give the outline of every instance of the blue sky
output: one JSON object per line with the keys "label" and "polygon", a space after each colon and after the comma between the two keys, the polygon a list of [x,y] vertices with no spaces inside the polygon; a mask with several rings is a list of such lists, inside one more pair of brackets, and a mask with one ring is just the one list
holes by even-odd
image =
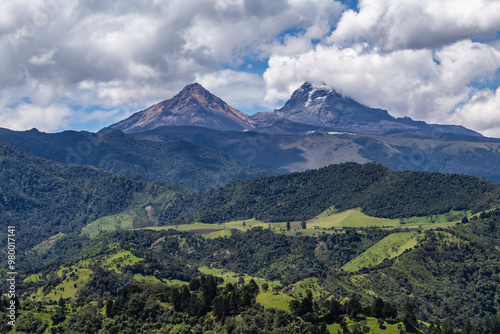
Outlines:
{"label": "blue sky", "polygon": [[435,123],[460,124],[490,136],[500,136],[500,2],[487,0],[378,0],[342,1],[320,0],[189,0],[122,2],[17,0],[0,3],[0,126],[17,130],[36,128],[49,132],[67,129],[96,131],[155,103],[172,97],[187,84],[197,81],[237,109],[249,114],[280,107],[303,82],[324,83],[368,106],[383,108],[398,117],[406,116]]}

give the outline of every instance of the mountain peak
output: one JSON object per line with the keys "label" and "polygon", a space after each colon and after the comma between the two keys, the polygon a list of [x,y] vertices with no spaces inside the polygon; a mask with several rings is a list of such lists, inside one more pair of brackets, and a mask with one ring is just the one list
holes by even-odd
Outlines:
{"label": "mountain peak", "polygon": [[246,115],[230,106],[220,98],[214,95],[207,90],[199,83],[194,83],[184,87],[180,92],[171,99],[163,101],[133,115],[127,119],[112,125],[110,127],[127,133],[138,132],[149,130],[162,126],[196,126],[209,128],[219,130],[242,130],[254,128],[253,121]]}

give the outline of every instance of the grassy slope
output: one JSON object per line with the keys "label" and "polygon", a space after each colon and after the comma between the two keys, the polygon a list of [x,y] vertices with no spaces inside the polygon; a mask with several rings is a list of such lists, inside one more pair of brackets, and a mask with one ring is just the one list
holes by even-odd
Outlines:
{"label": "grassy slope", "polygon": [[271,287],[280,285],[280,281],[270,281],[260,277],[252,276],[245,274],[242,275],[226,269],[221,269],[209,268],[206,266],[198,268],[200,272],[207,275],[211,275],[223,278],[225,283],[219,285],[224,286],[228,283],[237,284],[240,278],[243,278],[246,285],[252,278],[259,286],[266,283]]}
{"label": "grassy slope", "polygon": [[[394,322],[384,322],[384,328],[380,328],[377,322],[377,319],[372,317],[369,317],[361,319],[356,319],[358,323],[362,326],[366,326],[370,329],[369,333],[399,334],[401,330],[398,330],[398,323]],[[339,323],[335,323],[333,324],[327,325],[327,329],[328,329],[330,333],[335,334],[342,331]],[[347,323],[349,329],[352,330],[355,323],[355,321],[347,317],[346,319]],[[404,329],[404,325],[402,328]]]}
{"label": "grassy slope", "polygon": [[[349,227],[357,228],[374,227],[407,227],[416,228],[420,226],[424,228],[433,228],[450,226],[455,225],[457,221],[447,221],[446,215],[436,215],[432,217],[432,221],[427,217],[412,217],[404,220],[403,225],[399,219],[390,219],[373,217],[363,214],[359,208],[347,210],[343,212],[334,212],[330,208],[316,217],[306,222],[306,229],[302,229],[300,221],[291,221],[291,233],[298,231],[304,234],[311,234],[321,232],[332,232],[327,229]],[[286,222],[267,223],[254,219],[244,220],[232,221],[220,224],[212,224],[196,222],[192,224],[146,227],[147,229],[158,230],[169,230],[188,231],[202,229],[221,229],[204,235],[204,237],[211,238],[230,236],[229,230],[234,229],[245,231],[254,227],[272,228],[276,232],[281,232],[281,229],[286,229]],[[314,226],[318,226],[320,231],[313,229]],[[468,215],[471,215],[469,210]]]}
{"label": "grassy slope", "polygon": [[[75,296],[78,289],[88,282],[92,272],[91,268],[95,262],[100,262],[103,267],[109,270],[114,270],[120,273],[120,267],[134,264],[142,260],[126,250],[121,249],[116,243],[108,246],[112,251],[110,255],[103,256],[98,258],[87,260],[82,260],[74,265],[66,267],[62,265],[55,274],[64,280],[48,292],[44,293],[42,288],[39,288],[36,293],[30,297],[35,300],[50,300],[57,301],[61,296],[64,298],[71,298]],[[40,275],[31,275],[26,278],[25,281],[35,282],[41,279]]]}
{"label": "grassy slope", "polygon": [[[167,191],[156,196],[144,194],[135,194],[134,196],[132,208],[118,214],[103,217],[88,224],[82,228],[82,233],[92,238],[96,237],[100,232],[113,231],[121,229],[130,229],[135,227],[150,226],[154,226],[158,225],[158,220],[157,213],[165,208],[173,200],[176,195],[174,191]],[[149,211],[146,210],[147,207]]]}
{"label": "grassy slope", "polygon": [[356,271],[364,267],[369,267],[374,266],[380,263],[386,258],[391,259],[398,256],[406,250],[414,247],[418,243],[417,238],[418,232],[407,232],[405,233],[395,233],[386,237],[371,247],[363,253],[346,264],[341,269],[348,271]]}

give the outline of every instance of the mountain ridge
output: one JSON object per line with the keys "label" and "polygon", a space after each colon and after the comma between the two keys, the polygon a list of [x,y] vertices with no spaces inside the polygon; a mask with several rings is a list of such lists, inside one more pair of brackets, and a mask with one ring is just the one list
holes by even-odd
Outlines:
{"label": "mountain ridge", "polygon": [[253,121],[246,115],[230,106],[218,97],[212,94],[199,84],[195,83],[187,86],[180,92],[171,99],[160,102],[146,109],[136,113],[124,120],[110,126],[112,128],[120,130],[126,133],[137,132],[148,130],[161,126],[168,125],[183,126],[188,125],[192,125],[221,130],[242,130],[253,128]]}
{"label": "mountain ridge", "polygon": [[237,179],[246,178],[252,178],[276,174],[271,171],[229,158],[224,152],[214,150],[183,140],[177,140],[166,142],[137,140],[124,134],[118,130],[111,130],[96,134],[88,132],[65,131],[60,133],[49,134],[40,132],[35,129],[20,132],[0,128],[0,142],[7,142],[40,157],[63,163],[82,165],[92,165],[114,173],[132,176],[141,176],[152,181],[175,182],[199,190],[204,190],[223,185]]}
{"label": "mountain ridge", "polygon": [[391,131],[405,131],[410,132],[423,131],[431,133],[451,133],[472,136],[482,136],[481,134],[462,126],[452,125],[429,124],[423,121],[415,121],[409,117],[395,118],[385,110],[378,108],[371,108],[343,95],[336,90],[326,86],[314,86],[306,81],[301,87],[294,91],[291,97],[282,107],[271,112],[259,112],[251,116],[245,114],[230,106],[220,98],[211,93],[198,83],[194,83],[186,86],[176,95],[171,99],[160,102],[125,119],[108,127],[120,130],[126,133],[134,133],[146,131],[165,126],[196,126],[225,131],[236,131],[257,130],[272,127],[277,121],[286,120],[299,124],[327,128],[339,131],[381,133]]}
{"label": "mountain ridge", "polygon": [[315,86],[306,81],[301,87],[294,91],[290,99],[280,108],[272,112],[263,112],[250,116],[260,126],[270,126],[278,120],[282,119],[305,124],[340,129],[345,131],[378,133],[390,131],[420,131],[446,133],[446,132],[472,136],[482,136],[481,134],[462,126],[452,125],[430,124],[423,121],[415,121],[409,117],[397,118],[393,117],[385,110],[378,108],[371,108],[360,103],[351,98],[344,96],[336,90],[327,86]]}

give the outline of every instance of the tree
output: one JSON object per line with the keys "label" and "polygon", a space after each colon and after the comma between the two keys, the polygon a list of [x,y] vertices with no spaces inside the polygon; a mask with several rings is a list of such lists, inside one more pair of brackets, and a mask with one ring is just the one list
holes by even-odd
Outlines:
{"label": "tree", "polygon": [[407,329],[412,329],[418,326],[418,323],[416,318],[414,309],[412,305],[408,300],[405,304],[404,308],[403,321],[404,324]]}
{"label": "tree", "polygon": [[65,304],[65,299],[61,296],[58,301],[58,306],[62,308],[63,309],[65,309],[66,303]]}
{"label": "tree", "polygon": [[362,308],[361,302],[360,302],[358,298],[354,297],[351,297],[347,303],[345,307],[346,308],[346,312],[348,313],[350,318],[355,318],[361,312]]}
{"label": "tree", "polygon": [[108,318],[112,318],[113,317],[115,313],[114,312],[114,304],[113,300],[109,300],[106,304],[106,308],[105,309],[106,315]]}
{"label": "tree", "polygon": [[301,223],[301,227],[302,229],[306,229],[307,226],[306,221],[303,220]]}
{"label": "tree", "polygon": [[371,313],[373,317],[378,318],[383,318],[383,314],[384,302],[381,298],[376,298],[372,304],[371,309]]}
{"label": "tree", "polygon": [[57,307],[54,313],[53,315],[52,313],[51,319],[53,322],[53,326],[55,326],[65,321],[66,320],[66,316],[63,308],[59,307]]}
{"label": "tree", "polygon": [[290,221],[287,221],[286,226],[287,231],[289,231],[291,228]]}
{"label": "tree", "polygon": [[382,314],[384,319],[393,319],[397,318],[397,311],[396,307],[391,304],[387,302],[385,302],[383,308]]}

